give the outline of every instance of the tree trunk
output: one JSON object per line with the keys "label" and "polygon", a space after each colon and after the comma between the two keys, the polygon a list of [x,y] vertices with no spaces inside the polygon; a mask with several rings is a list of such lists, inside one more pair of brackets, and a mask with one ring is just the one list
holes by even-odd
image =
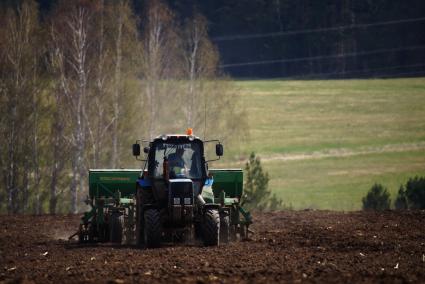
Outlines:
{"label": "tree trunk", "polygon": [[56,214],[57,198],[57,188],[59,172],[59,162],[60,164],[59,158],[60,160],[58,151],[59,153],[58,133],[56,129],[54,135],[53,141],[54,139],[53,146],[53,156],[51,173],[50,188],[49,212],[51,214]]}
{"label": "tree trunk", "polygon": [[63,156],[63,152],[65,149],[60,145],[63,145],[63,132],[64,126],[62,120],[60,116],[60,98],[58,93],[55,97],[56,103],[58,109],[55,110],[53,123],[52,128],[52,152],[53,150],[51,173],[50,187],[50,191],[49,210],[50,214],[56,214],[57,212],[58,188],[58,184],[61,172],[64,166]]}
{"label": "tree trunk", "polygon": [[70,212],[71,214],[75,214],[78,212],[77,201],[77,187],[78,171],[77,164],[75,160],[75,155],[72,169],[72,177],[70,185],[71,201],[71,208]]}
{"label": "tree trunk", "polygon": [[151,140],[153,139],[155,126],[154,125],[155,111],[155,107],[156,107],[154,103],[155,89],[153,85],[156,83],[152,80],[148,80],[147,85],[147,94],[149,110],[149,116],[150,114],[149,120],[149,124],[148,128],[149,132],[149,139]]}
{"label": "tree trunk", "polygon": [[199,41],[198,34],[195,32],[193,39],[193,47],[192,51],[190,55],[190,61],[189,82],[189,99],[188,108],[187,127],[193,127],[194,106],[195,86],[196,75],[195,72],[196,64],[196,60],[198,48]]}
{"label": "tree trunk", "polygon": [[33,98],[33,108],[32,131],[32,161],[33,171],[34,177],[33,190],[35,194],[34,198],[34,213],[38,215],[42,213],[42,206],[40,198],[41,193],[40,192],[40,185],[41,179],[39,159],[38,130],[37,132],[38,125],[38,121],[39,117],[38,114],[37,91],[33,90],[32,94]]}
{"label": "tree trunk", "polygon": [[111,164],[112,168],[116,168],[119,163],[118,146],[118,126],[120,113],[119,106],[119,100],[121,88],[121,72],[122,50],[122,35],[123,17],[122,13],[123,13],[122,1],[120,1],[119,8],[118,24],[117,26],[118,30],[116,42],[116,56],[115,73],[114,96],[113,105],[114,115],[112,135],[112,149]]}

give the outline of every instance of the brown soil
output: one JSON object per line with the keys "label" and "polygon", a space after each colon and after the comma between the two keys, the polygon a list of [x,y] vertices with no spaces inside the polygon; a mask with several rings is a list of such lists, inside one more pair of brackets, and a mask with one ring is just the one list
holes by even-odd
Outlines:
{"label": "brown soil", "polygon": [[79,245],[74,241],[70,242],[65,239],[78,227],[79,216],[0,216],[0,282],[46,283],[51,282],[105,282],[118,283],[141,282],[260,282],[264,283],[277,282],[312,282],[331,283],[374,282],[390,283],[413,282],[425,282],[425,211],[372,213],[362,212],[344,213],[317,211],[287,211],[281,212],[254,214],[254,229],[256,233],[250,241],[237,242],[215,248],[181,245],[149,250],[126,246],[114,246],[110,244],[88,245]]}

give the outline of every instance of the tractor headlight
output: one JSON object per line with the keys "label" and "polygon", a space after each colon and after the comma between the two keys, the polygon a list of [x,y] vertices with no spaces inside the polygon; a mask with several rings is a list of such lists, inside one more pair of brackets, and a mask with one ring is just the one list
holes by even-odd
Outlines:
{"label": "tractor headlight", "polygon": [[180,205],[180,198],[174,198],[173,201],[174,205]]}

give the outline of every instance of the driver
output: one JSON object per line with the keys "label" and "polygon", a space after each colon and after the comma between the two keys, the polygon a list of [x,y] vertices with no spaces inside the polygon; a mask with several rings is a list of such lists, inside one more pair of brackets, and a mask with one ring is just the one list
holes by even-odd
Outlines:
{"label": "driver", "polygon": [[183,157],[184,152],[184,148],[177,148],[175,153],[173,153],[168,156],[168,160],[170,172],[170,174],[174,176],[178,174],[182,174],[182,171],[185,167],[185,163]]}

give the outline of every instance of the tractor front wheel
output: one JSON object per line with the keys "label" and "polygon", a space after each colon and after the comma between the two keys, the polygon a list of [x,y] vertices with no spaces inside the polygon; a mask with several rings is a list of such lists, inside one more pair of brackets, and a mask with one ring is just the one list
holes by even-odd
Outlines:
{"label": "tractor front wheel", "polygon": [[203,230],[203,235],[204,245],[207,246],[217,246],[219,245],[220,233],[220,218],[218,210],[212,209],[207,209],[204,215]]}
{"label": "tractor front wheel", "polygon": [[153,248],[158,247],[160,246],[161,236],[161,227],[160,212],[156,209],[147,209],[144,213],[144,242],[146,247],[149,248]]}

